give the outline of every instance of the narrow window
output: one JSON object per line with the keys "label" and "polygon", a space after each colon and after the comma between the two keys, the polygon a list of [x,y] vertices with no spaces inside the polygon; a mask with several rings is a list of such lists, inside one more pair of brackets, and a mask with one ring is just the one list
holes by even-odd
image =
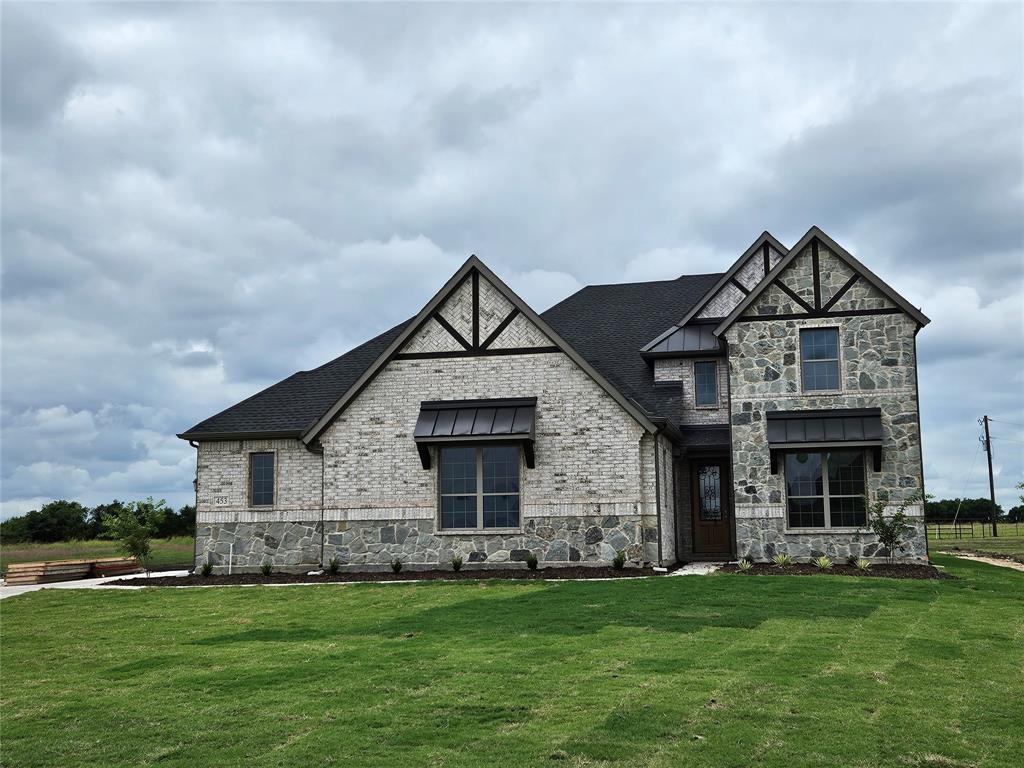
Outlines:
{"label": "narrow window", "polygon": [[250,502],[252,506],[272,506],[274,502],[274,453],[267,452],[250,454]]}
{"label": "narrow window", "polygon": [[520,522],[519,509],[520,450],[518,446],[472,446],[444,447],[440,449],[439,482],[441,527],[447,529],[517,528]]}
{"label": "narrow window", "polygon": [[859,450],[843,451],[790,453],[785,456],[785,472],[788,513],[788,527],[793,528],[822,528],[863,527],[866,523],[864,496],[866,484],[864,452]]}
{"label": "narrow window", "polygon": [[694,373],[695,405],[701,407],[718,406],[717,363],[713,361],[694,362]]}
{"label": "narrow window", "polygon": [[803,391],[834,391],[840,389],[838,340],[838,330],[834,328],[816,328],[800,330],[801,354],[801,375]]}

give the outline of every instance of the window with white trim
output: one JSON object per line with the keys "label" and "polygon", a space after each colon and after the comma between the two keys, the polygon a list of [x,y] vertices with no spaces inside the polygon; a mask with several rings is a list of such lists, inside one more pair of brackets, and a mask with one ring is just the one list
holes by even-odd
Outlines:
{"label": "window with white trim", "polygon": [[803,391],[835,391],[840,389],[839,358],[839,336],[837,328],[809,328],[800,330],[801,364],[801,381]]}
{"label": "window with white trim", "polygon": [[710,407],[718,405],[718,382],[717,363],[713,361],[700,361],[694,363],[694,383],[695,403],[696,407]]}
{"label": "window with white trim", "polygon": [[440,523],[442,529],[465,529],[518,528],[520,523],[519,495],[520,487],[520,449],[518,445],[484,445],[480,446],[448,446],[439,448],[439,491]]}
{"label": "window with white trim", "polygon": [[842,528],[863,527],[866,523],[865,501],[866,475],[865,454],[863,450],[835,450],[818,452],[794,452],[785,454],[785,477],[787,496],[787,523],[789,528]]}

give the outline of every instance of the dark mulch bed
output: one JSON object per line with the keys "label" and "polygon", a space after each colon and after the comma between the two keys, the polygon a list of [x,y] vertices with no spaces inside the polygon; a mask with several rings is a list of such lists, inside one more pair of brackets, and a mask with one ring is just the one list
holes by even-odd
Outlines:
{"label": "dark mulch bed", "polygon": [[312,583],[408,581],[413,580],[443,580],[538,579],[551,580],[582,579],[632,578],[660,575],[648,568],[628,568],[621,570],[605,567],[559,567],[538,570],[520,569],[480,569],[459,571],[443,570],[388,572],[341,572],[337,574],[307,575],[303,573],[293,573],[277,572],[267,576],[257,573],[206,576],[196,575],[177,577],[130,578],[109,582],[114,585],[125,586],[183,586]]}
{"label": "dark mulch bed", "polygon": [[[783,569],[771,563],[755,563],[752,569],[743,575],[767,575],[776,576],[795,575],[799,576],[814,575],[830,575],[876,577],[903,579],[954,579],[955,577],[930,565],[914,564],[873,564],[868,571],[862,571],[851,565],[837,563],[831,569],[824,571],[811,563],[796,563]],[[736,564],[725,565],[721,570],[728,573],[742,573]]]}

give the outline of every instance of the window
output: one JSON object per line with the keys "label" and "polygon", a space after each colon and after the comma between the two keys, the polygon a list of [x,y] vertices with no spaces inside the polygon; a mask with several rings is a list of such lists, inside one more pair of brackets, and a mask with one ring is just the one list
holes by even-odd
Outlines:
{"label": "window", "polygon": [[274,502],[274,453],[250,453],[250,505],[255,506],[272,506]]}
{"label": "window", "polygon": [[866,523],[864,497],[866,482],[864,452],[859,450],[789,453],[785,457],[785,471],[788,511],[788,527],[795,528],[863,527]]}
{"label": "window", "polygon": [[699,407],[718,406],[717,367],[717,363],[713,361],[694,362],[694,377],[695,405]]}
{"label": "window", "polygon": [[800,330],[801,354],[801,375],[803,391],[834,391],[840,389],[839,369],[838,328],[816,328]]}
{"label": "window", "polygon": [[518,446],[496,445],[488,446],[440,447],[439,468],[440,515],[442,529],[518,528],[519,524],[519,460],[520,450]]}

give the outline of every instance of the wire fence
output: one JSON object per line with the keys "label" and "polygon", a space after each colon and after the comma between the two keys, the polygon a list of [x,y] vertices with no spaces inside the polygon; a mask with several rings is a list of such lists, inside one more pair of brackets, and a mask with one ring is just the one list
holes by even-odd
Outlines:
{"label": "wire fence", "polygon": [[[992,522],[974,521],[958,521],[945,523],[928,523],[926,526],[929,537],[937,540],[985,538],[992,537]],[[1000,536],[1021,536],[1024,532],[1024,523],[1018,522],[997,522],[997,529]]]}

